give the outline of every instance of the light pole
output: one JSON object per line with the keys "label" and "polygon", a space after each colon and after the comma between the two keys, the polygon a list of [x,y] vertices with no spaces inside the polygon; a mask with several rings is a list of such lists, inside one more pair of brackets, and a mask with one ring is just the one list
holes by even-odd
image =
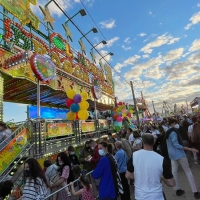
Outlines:
{"label": "light pole", "polygon": [[136,103],[137,105],[135,95],[133,87],[133,83],[131,80],[130,82],[132,93],[134,105],[134,108],[136,115],[138,127],[138,129],[140,124],[139,117],[137,107]]}

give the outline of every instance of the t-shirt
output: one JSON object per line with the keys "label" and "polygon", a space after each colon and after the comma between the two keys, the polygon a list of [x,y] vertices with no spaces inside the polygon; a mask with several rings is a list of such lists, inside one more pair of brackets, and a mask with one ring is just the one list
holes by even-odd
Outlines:
{"label": "t-shirt", "polygon": [[129,140],[129,142],[131,145],[133,141],[134,143],[135,137],[134,139],[133,133],[131,133],[128,140]]}
{"label": "t-shirt", "polygon": [[22,200],[41,200],[48,196],[50,194],[50,190],[48,189],[46,185],[42,179],[38,177],[36,180],[37,182],[37,184],[35,184],[33,179],[31,179],[27,178],[25,186],[24,185]]}
{"label": "t-shirt", "polygon": [[162,156],[153,151],[148,151],[143,149],[138,151],[134,152],[131,158],[128,162],[127,169],[130,173],[134,173],[135,196],[135,199],[140,200],[148,199],[149,200],[164,200],[161,180],[162,175],[163,175],[165,179],[169,179],[173,178],[173,176],[171,170],[171,164],[170,159],[163,158]]}

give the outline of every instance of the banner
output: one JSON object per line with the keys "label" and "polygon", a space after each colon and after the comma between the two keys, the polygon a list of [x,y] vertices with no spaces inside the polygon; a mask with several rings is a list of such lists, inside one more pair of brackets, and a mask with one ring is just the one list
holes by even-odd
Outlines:
{"label": "banner", "polygon": [[99,124],[100,130],[109,129],[108,123],[107,120],[101,119],[99,119]]}
{"label": "banner", "polygon": [[27,144],[28,142],[28,131],[29,130],[25,129],[23,131],[8,143],[5,147],[0,153],[0,174],[11,164],[22,151]]}
{"label": "banner", "polygon": [[94,122],[83,122],[81,125],[82,132],[91,132],[95,131],[95,126]]}
{"label": "banner", "polygon": [[48,138],[53,137],[63,136],[71,134],[73,134],[73,128],[72,123],[49,123],[47,126],[47,136]]}

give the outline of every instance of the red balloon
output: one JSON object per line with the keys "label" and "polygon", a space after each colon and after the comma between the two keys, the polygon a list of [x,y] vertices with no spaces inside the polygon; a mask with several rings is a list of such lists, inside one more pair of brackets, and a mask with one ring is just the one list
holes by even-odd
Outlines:
{"label": "red balloon", "polygon": [[115,113],[113,116],[113,120],[114,118],[116,120],[118,116],[119,115]]}
{"label": "red balloon", "polygon": [[72,104],[74,103],[74,100],[72,99],[67,99],[66,101],[66,105],[69,109],[71,105]]}
{"label": "red balloon", "polygon": [[78,113],[77,111],[76,116],[76,120],[79,120]]}
{"label": "red balloon", "polygon": [[122,105],[122,102],[119,102],[118,105]]}

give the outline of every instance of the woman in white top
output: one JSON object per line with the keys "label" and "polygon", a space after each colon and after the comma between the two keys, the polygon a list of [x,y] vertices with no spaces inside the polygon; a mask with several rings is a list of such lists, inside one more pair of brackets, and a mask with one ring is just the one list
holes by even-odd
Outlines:
{"label": "woman in white top", "polygon": [[23,196],[17,200],[42,200],[50,194],[50,191],[48,187],[44,173],[42,170],[42,169],[37,160],[33,158],[31,158],[27,160],[24,165],[24,175],[26,178],[26,182],[22,194],[23,192]]}

